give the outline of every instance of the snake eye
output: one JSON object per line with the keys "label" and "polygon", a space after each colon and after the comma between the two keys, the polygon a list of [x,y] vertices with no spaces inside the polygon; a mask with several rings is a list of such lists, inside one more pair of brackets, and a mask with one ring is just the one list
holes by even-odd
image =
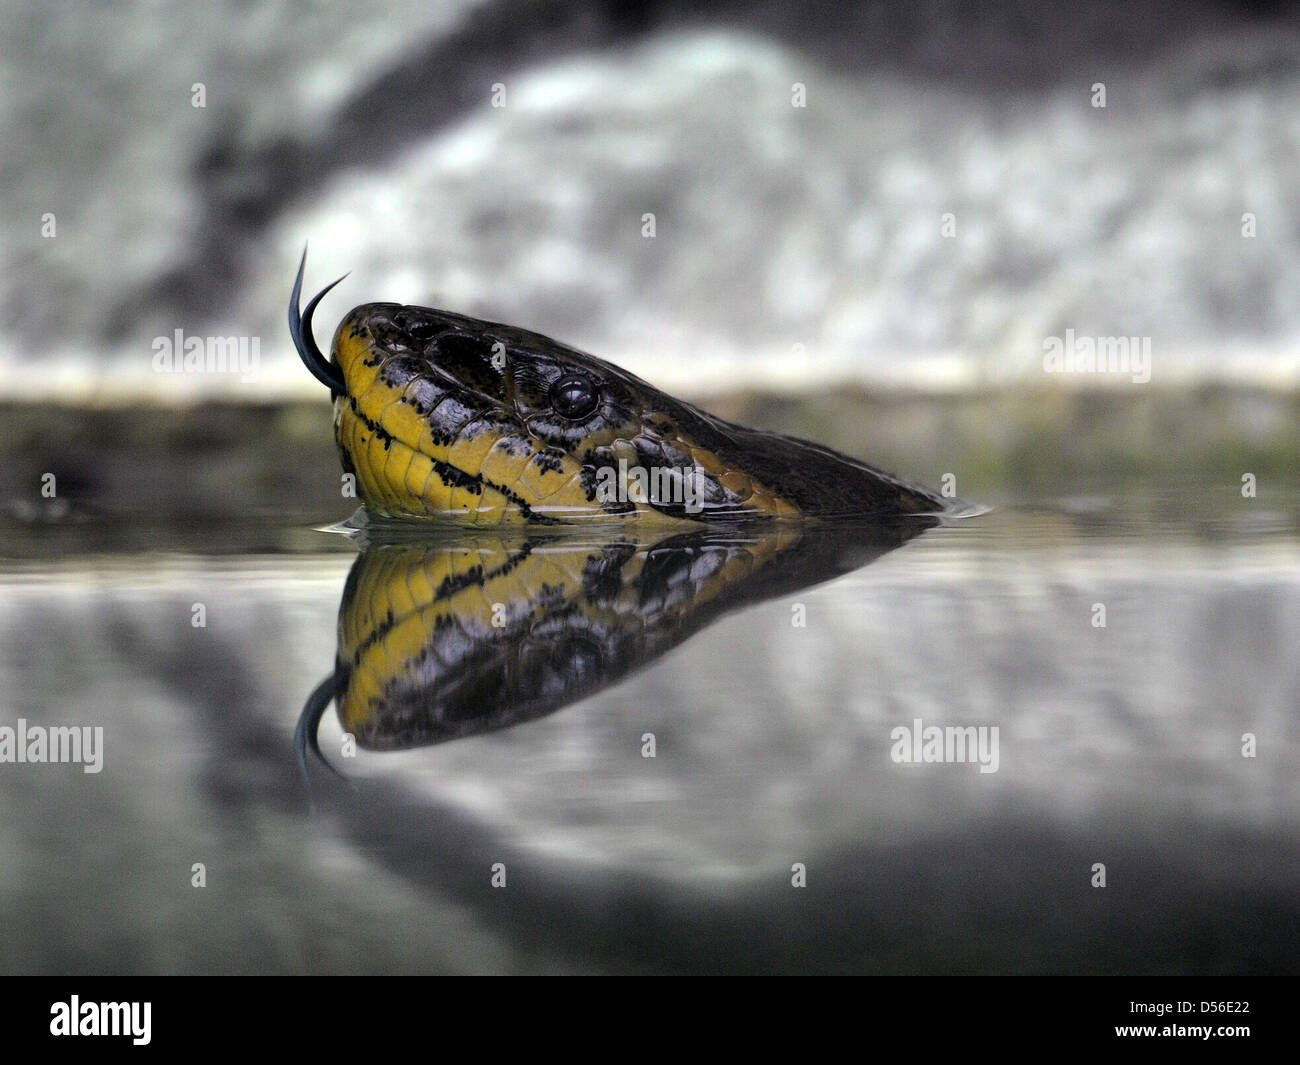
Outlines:
{"label": "snake eye", "polygon": [[579,374],[567,374],[557,379],[551,386],[549,394],[553,408],[560,416],[570,420],[583,420],[594,413],[601,401],[596,385],[588,378]]}

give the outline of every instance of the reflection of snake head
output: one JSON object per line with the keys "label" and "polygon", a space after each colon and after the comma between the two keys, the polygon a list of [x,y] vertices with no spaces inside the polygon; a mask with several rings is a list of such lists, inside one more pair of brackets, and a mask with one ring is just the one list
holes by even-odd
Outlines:
{"label": "reflection of snake head", "polygon": [[311,700],[300,736],[309,741],[330,697],[337,698],[340,724],[365,749],[392,750],[433,744],[503,728],[540,717],[609,686],[650,663],[727,612],[824,581],[868,563],[924,531],[935,519],[920,517],[862,527],[799,528],[786,524],[763,530],[692,529],[684,532],[640,527],[615,537],[589,536],[581,530],[498,533],[471,530],[430,542],[380,544],[362,551],[348,578],[340,604],[336,672]]}
{"label": "reflection of snake head", "polygon": [[939,512],[945,504],[931,493],[814,443],[732,425],[674,398],[615,366],[536,333],[439,310],[387,303],[364,304],[351,311],[337,328],[329,362],[317,350],[311,336],[311,315],[323,291],[298,318],[301,266],[290,309],[290,328],[306,365],[335,393],[335,429],[343,463],[369,508],[389,516],[439,518],[487,527],[507,523],[654,518],[661,520],[734,521],[750,518],[863,518]]}

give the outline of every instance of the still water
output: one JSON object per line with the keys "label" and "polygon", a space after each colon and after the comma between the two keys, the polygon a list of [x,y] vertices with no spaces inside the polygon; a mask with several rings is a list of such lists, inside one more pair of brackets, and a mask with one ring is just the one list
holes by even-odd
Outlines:
{"label": "still water", "polygon": [[[1300,664],[1300,500],[1195,499],[1171,490],[1169,499],[1078,498],[1004,507],[945,527],[758,536],[441,537],[435,542],[368,545],[297,519],[116,537],[93,525],[11,525],[0,576],[0,729],[91,728],[99,764],[0,762],[0,968],[8,972],[564,972],[659,971],[1084,972],[1294,971],[1300,938]],[[300,732],[319,741],[300,766],[294,731],[313,691],[340,695]]]}

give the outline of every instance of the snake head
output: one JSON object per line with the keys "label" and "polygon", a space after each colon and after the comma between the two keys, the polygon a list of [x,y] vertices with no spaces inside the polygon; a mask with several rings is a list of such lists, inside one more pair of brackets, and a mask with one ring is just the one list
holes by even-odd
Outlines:
{"label": "snake head", "polygon": [[[665,453],[662,438],[673,434],[651,386],[617,367],[540,334],[441,310],[374,302],[353,309],[340,324],[332,348],[345,388],[336,403],[336,434],[346,467],[356,472],[360,492],[369,506],[387,515],[444,518],[480,525],[653,517],[690,519],[690,500],[719,495],[714,480],[683,453]],[[674,465],[676,482],[660,474],[659,493],[619,490],[619,457],[627,468]]]}
{"label": "snake head", "polygon": [[310,315],[327,289],[312,299],[300,319],[295,316],[303,271],[299,270],[289,322],[304,363],[335,395],[335,433],[343,465],[369,510],[388,517],[437,519],[478,526],[595,521],[722,522],[934,513],[944,506],[933,494],[814,443],[733,425],[675,398],[617,366],[538,333],[441,310],[390,303],[366,303],[351,310],[337,328],[328,362],[311,341]]}

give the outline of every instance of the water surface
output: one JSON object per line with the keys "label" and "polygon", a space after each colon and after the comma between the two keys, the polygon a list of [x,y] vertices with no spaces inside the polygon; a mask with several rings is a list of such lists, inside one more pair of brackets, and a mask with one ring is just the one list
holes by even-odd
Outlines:
{"label": "water surface", "polygon": [[[922,533],[843,576],[699,616],[699,586],[679,599],[688,636],[660,621],[654,654],[629,654],[627,616],[589,628],[581,645],[539,628],[535,647],[556,646],[547,683],[625,663],[534,719],[431,743],[350,750],[332,707],[319,725],[321,751],[346,784],[313,757],[308,791],[294,756],[294,730],[305,699],[334,666],[341,597],[357,548],[298,519],[176,530],[113,538],[94,524],[10,525],[0,585],[1,724],[103,726],[102,772],[70,764],[0,764],[0,957],[7,972],[436,972],[633,971],[1090,972],[1293,971],[1300,926],[1300,740],[1293,714],[1300,701],[1300,526],[1296,498],[1245,501],[1170,491],[1170,499],[1050,498]],[[997,763],[900,764],[894,732],[926,726],[998,729]],[[461,699],[459,714],[494,713],[533,682],[503,671]],[[445,657],[426,677],[433,702],[468,674]],[[624,652],[603,654],[617,630]]]}

